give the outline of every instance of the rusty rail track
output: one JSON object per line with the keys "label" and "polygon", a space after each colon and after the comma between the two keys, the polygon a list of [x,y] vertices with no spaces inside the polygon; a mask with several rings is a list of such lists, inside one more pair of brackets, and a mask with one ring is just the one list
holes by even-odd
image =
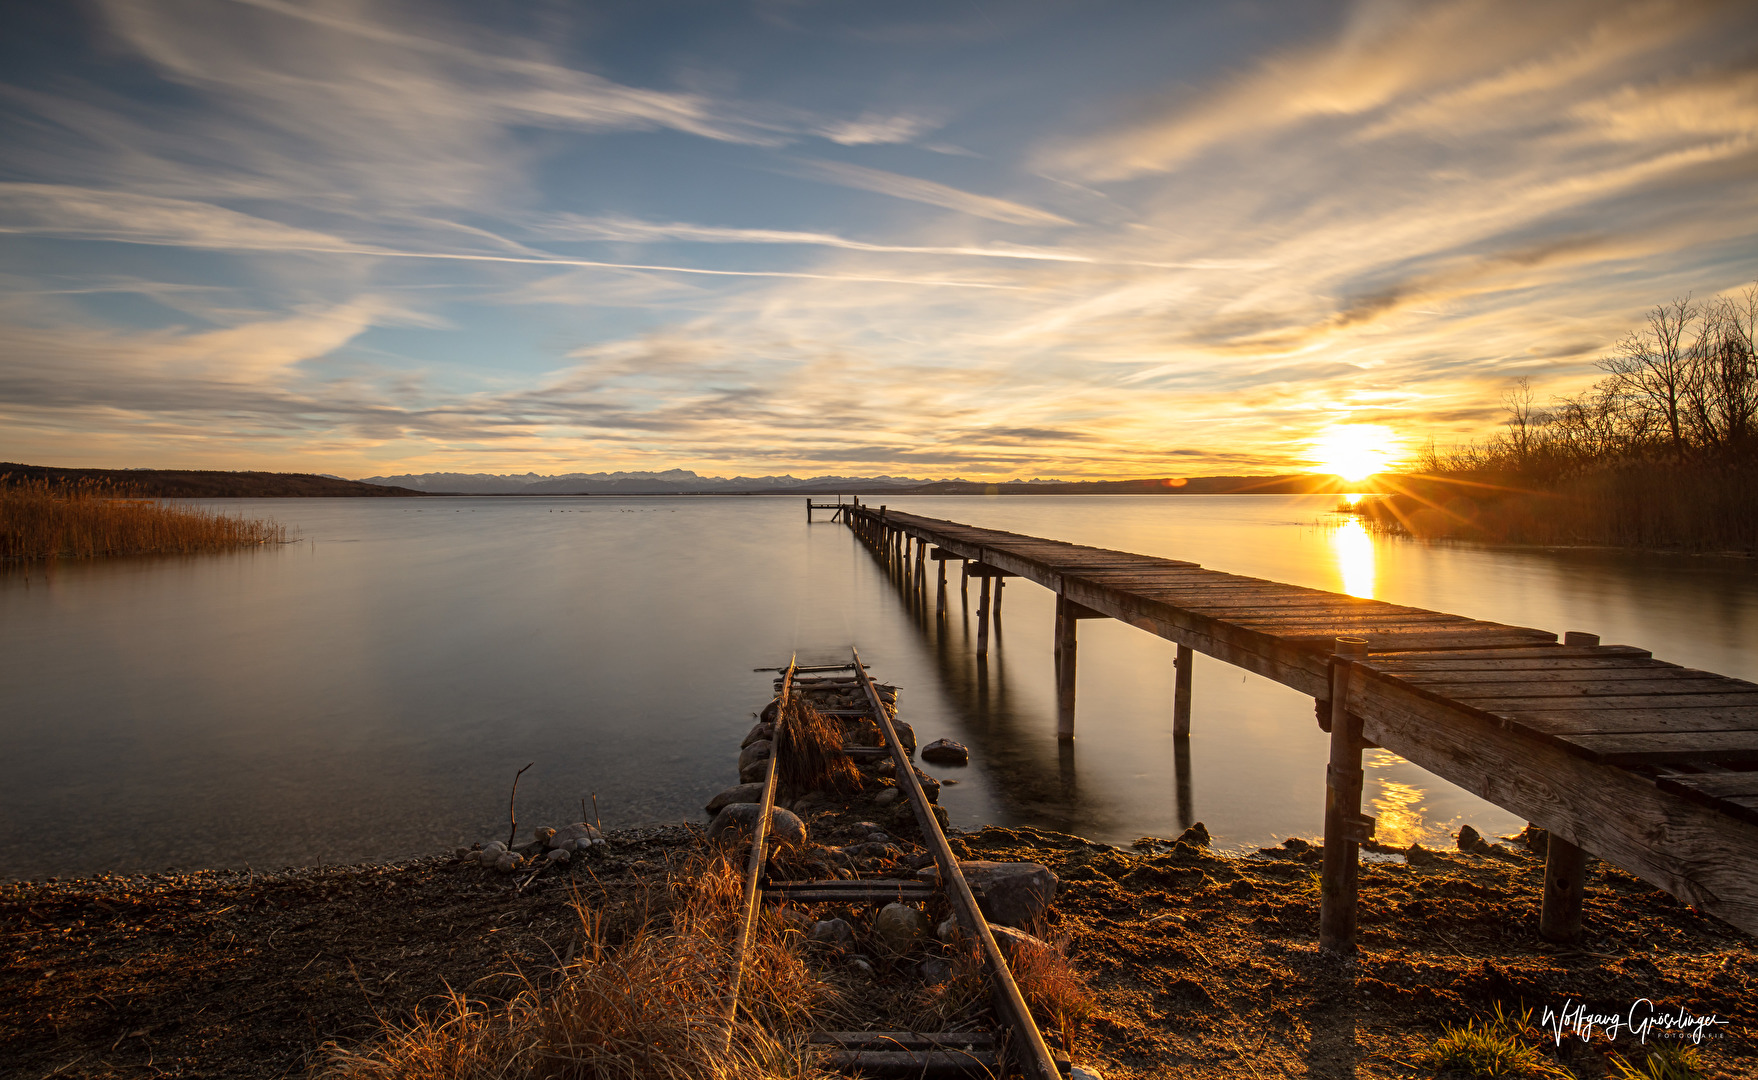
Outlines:
{"label": "rusty rail track", "polygon": [[[767,765],[760,811],[752,829],[752,844],[746,864],[741,923],[735,945],[735,961],[727,1005],[728,1037],[737,1018],[744,960],[762,901],[871,903],[926,899],[944,890],[962,929],[975,941],[981,953],[1000,1032],[819,1032],[811,1042],[830,1049],[825,1064],[846,1072],[921,1075],[975,1074],[997,1076],[1016,1071],[1031,1080],[1058,1080],[1069,1071],[1069,1061],[1051,1053],[934,812],[877,687],[857,650],[851,650],[851,664],[799,667],[796,657],[779,671],[773,751]],[[867,701],[866,713],[879,727],[896,767],[897,784],[904,793],[938,871],[938,887],[914,880],[767,882],[765,872],[769,854],[769,830],[781,755],[789,750],[788,707],[794,693],[809,682],[818,685],[858,686]],[[802,672],[812,672],[806,681],[797,679]]]}

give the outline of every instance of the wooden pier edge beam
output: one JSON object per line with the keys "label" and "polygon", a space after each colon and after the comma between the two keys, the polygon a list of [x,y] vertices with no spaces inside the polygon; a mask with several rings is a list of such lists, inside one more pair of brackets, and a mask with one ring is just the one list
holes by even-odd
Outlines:
{"label": "wooden pier edge beam", "polygon": [[941,883],[963,928],[973,936],[991,974],[992,996],[998,1012],[1008,1027],[1014,1044],[1012,1052],[1021,1071],[1030,1080],[1061,1080],[1061,1074],[985,918],[981,914],[974,895],[928,801],[909,758],[856,650],[851,650],[857,676],[894,758],[898,777],[935,859]]}
{"label": "wooden pier edge beam", "polygon": [[1372,836],[1372,821],[1363,817],[1360,810],[1363,785],[1361,718],[1335,704],[1348,701],[1348,689],[1355,660],[1366,659],[1368,643],[1365,638],[1337,637],[1332,660],[1330,755],[1326,773],[1323,858],[1320,883],[1321,900],[1319,942],[1321,949],[1342,953],[1355,952],[1359,874],[1359,844]]}

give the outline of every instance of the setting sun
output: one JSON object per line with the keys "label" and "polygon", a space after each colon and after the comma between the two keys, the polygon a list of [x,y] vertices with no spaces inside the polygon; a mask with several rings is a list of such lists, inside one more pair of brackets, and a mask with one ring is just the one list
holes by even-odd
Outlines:
{"label": "setting sun", "polygon": [[1386,470],[1392,460],[1392,449],[1396,438],[1389,428],[1379,425],[1338,425],[1327,429],[1312,442],[1310,450],[1315,472],[1335,474],[1349,481],[1358,481]]}

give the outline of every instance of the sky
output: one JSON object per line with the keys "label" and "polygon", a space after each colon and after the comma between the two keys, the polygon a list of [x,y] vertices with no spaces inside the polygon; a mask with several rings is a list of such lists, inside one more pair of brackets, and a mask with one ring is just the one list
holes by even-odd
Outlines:
{"label": "sky", "polygon": [[1660,301],[1736,291],[1758,277],[1758,7],[1740,3],[1488,0],[1328,3],[1041,0],[391,3],[374,0],[50,0],[10,4],[0,46],[0,459],[63,466],[254,469],[365,474],[690,469],[709,475],[1096,478],[1282,472],[1323,466],[1336,445],[1368,442],[1392,458],[1493,433],[1505,389],[1523,377],[1544,397],[1586,388],[1603,356]]}

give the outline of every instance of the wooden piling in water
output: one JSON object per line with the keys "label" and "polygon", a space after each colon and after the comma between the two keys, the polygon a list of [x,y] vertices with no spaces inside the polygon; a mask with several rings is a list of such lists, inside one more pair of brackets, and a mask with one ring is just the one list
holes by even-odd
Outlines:
{"label": "wooden piling in water", "polygon": [[1173,711],[1173,733],[1175,737],[1188,737],[1190,729],[1192,682],[1193,650],[1186,645],[1176,645]]}
{"label": "wooden piling in water", "polygon": [[1057,708],[1057,735],[1059,739],[1070,740],[1074,737],[1075,698],[1077,663],[1077,632],[1078,620],[1075,613],[1076,604],[1058,593],[1055,610],[1053,668],[1055,677]]}
{"label": "wooden piling in water", "polygon": [[1363,817],[1360,809],[1363,784],[1361,720],[1347,709],[1349,680],[1353,661],[1367,656],[1367,641],[1361,638],[1337,637],[1331,668],[1331,703],[1330,760],[1327,766],[1323,858],[1320,883],[1321,903],[1319,941],[1321,948],[1342,954],[1355,952],[1359,866],[1359,843],[1371,836],[1372,821]]}
{"label": "wooden piling in water", "polygon": [[988,575],[983,575],[981,584],[978,611],[978,634],[977,655],[982,658],[987,656],[990,627],[991,583],[994,579]]}

